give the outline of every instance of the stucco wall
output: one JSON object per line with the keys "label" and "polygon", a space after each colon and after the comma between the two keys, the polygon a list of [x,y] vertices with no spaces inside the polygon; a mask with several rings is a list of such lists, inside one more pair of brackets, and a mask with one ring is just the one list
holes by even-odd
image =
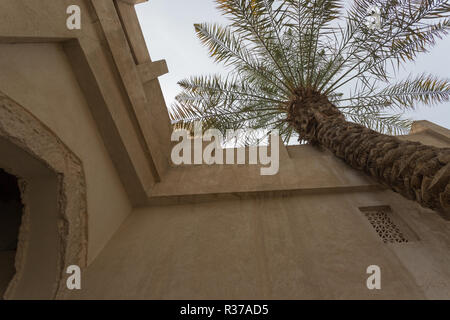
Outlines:
{"label": "stucco wall", "polygon": [[[249,185],[255,188],[258,172],[254,173],[253,180],[244,186],[238,175],[232,175],[234,167],[213,177],[209,168],[179,168],[179,170],[195,170],[196,174],[190,173],[180,174],[178,185],[166,190],[186,197],[167,197],[166,202],[173,201],[179,205],[157,206],[137,209],[125,222],[105,249],[85,273],[84,288],[70,298],[205,299],[346,299],[388,299],[450,298],[450,223],[431,211],[388,190],[369,188],[364,192],[364,186],[376,185],[329,155],[306,146],[289,147],[290,160],[285,159],[280,165],[280,174],[292,180],[276,179],[260,188],[267,190],[286,189],[275,192],[241,192]],[[371,206],[389,206],[411,236],[408,243],[384,243],[359,208]],[[382,290],[368,290],[366,268],[370,265],[379,265],[382,271]],[[210,194],[203,187],[212,181],[223,189],[242,190],[238,193]],[[359,185],[359,190],[348,188],[353,185]]]}
{"label": "stucco wall", "polygon": [[0,90],[14,100],[27,109],[47,126],[82,160],[86,176],[88,209],[89,219],[88,223],[89,235],[88,260],[92,261],[131,211],[131,206],[128,198],[98,131],[90,110],[81,91],[68,60],[62,48],[57,44],[0,44]]}
{"label": "stucco wall", "polygon": [[[231,201],[218,201],[194,204],[141,209],[132,214],[85,274],[84,288],[72,298],[202,299],[284,299],[407,298],[449,298],[449,261],[450,229],[439,217],[401,199],[389,199],[385,192],[369,193],[325,194],[278,197],[261,197]],[[409,221],[414,218],[413,227],[421,241],[403,244],[384,244],[357,207],[369,205],[389,205]],[[374,263],[382,269],[382,290],[368,290],[366,286],[366,268]]]}

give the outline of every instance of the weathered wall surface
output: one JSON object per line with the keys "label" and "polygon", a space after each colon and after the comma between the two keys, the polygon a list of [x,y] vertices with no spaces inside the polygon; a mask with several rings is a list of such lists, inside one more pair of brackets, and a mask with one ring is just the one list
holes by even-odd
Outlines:
{"label": "weathered wall surface", "polygon": [[409,134],[400,138],[420,142],[442,148],[449,147],[450,145],[450,130],[442,127],[431,122],[422,120],[423,121],[415,121],[412,126],[411,130]]}
{"label": "weathered wall surface", "polygon": [[0,90],[23,106],[47,126],[82,160],[86,176],[88,209],[89,215],[89,237],[88,259],[92,260],[104,246],[114,232],[131,211],[130,203],[98,131],[90,110],[75,78],[72,69],[64,52],[59,44],[0,44]]}
{"label": "weathered wall surface", "polygon": [[[141,209],[132,214],[85,274],[83,289],[72,298],[217,299],[306,299],[387,298],[392,299],[449,298],[449,261],[450,229],[439,217],[401,199],[388,198],[385,192],[268,197]],[[389,205],[409,222],[419,237],[419,241],[403,244],[384,244],[357,207],[369,205]],[[374,264],[380,266],[382,271],[382,290],[369,291],[366,287],[366,267]]]}
{"label": "weathered wall surface", "polygon": [[153,187],[150,193],[150,204],[182,202],[186,200],[201,197],[211,200],[218,196],[224,196],[237,193],[279,192],[285,191],[302,192],[326,192],[332,190],[359,190],[376,189],[380,187],[369,179],[365,175],[350,168],[341,161],[337,161],[332,154],[320,151],[308,145],[284,147],[280,144],[279,159],[279,169],[276,175],[261,175],[260,169],[269,165],[250,165],[247,154],[246,159],[246,164],[238,165],[229,164],[221,165],[189,165],[173,166],[161,182]]}
{"label": "weathered wall surface", "polygon": [[[125,222],[105,249],[86,272],[83,290],[74,294],[72,298],[201,299],[361,299],[397,299],[450,298],[450,224],[435,213],[401,197],[388,190],[368,189],[364,191],[356,191],[347,187],[358,184],[361,190],[372,183],[351,169],[345,168],[341,162],[307,146],[289,147],[291,159],[280,164],[282,176],[291,176],[298,189],[284,181],[285,190],[277,192],[233,193],[219,197],[208,193],[202,186],[210,184],[210,188],[245,190],[244,180],[251,177],[217,175],[215,180],[207,168],[179,168],[179,170],[195,170],[196,175],[187,172],[169,192],[191,196],[168,198],[183,204],[136,209]],[[407,228],[410,236],[408,243],[384,243],[359,208],[389,206],[406,234]],[[366,268],[370,265],[380,265],[382,274],[382,290],[368,290]],[[262,187],[267,190],[282,189],[283,183],[275,181]],[[326,182],[330,185],[338,188],[325,188]],[[254,182],[250,181],[246,184],[254,187]],[[304,188],[315,184],[316,188]]]}

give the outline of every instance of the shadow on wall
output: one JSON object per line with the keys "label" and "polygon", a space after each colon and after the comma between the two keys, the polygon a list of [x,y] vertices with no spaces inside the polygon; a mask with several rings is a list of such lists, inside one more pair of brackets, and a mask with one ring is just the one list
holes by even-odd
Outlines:
{"label": "shadow on wall", "polygon": [[17,247],[19,230],[21,223],[23,208],[20,191],[17,178],[0,169],[0,299],[2,299],[8,285],[15,273],[15,266],[14,264]]}

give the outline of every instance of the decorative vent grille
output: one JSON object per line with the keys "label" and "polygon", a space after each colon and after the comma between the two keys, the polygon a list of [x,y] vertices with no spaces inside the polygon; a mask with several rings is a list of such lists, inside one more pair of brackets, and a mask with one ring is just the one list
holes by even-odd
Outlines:
{"label": "decorative vent grille", "polygon": [[400,231],[399,227],[395,224],[389,216],[387,210],[383,208],[379,208],[371,210],[365,211],[363,212],[367,218],[384,243],[407,243],[408,241],[404,234]]}

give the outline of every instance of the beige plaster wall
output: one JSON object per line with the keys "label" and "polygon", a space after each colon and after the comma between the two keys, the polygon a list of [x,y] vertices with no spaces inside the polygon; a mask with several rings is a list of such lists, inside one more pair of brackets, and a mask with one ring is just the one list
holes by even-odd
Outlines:
{"label": "beige plaster wall", "polygon": [[[150,191],[151,197],[149,201],[153,204],[172,204],[176,202],[182,202],[186,199],[201,197],[212,199],[217,196],[230,195],[241,193],[276,192],[285,191],[306,192],[317,191],[326,192],[332,189],[363,189],[378,188],[379,186],[362,173],[351,169],[342,161],[338,160],[330,153],[321,151],[308,145],[286,147],[280,144],[279,159],[279,172],[274,175],[260,175],[260,169],[269,165],[248,165],[248,153],[246,157],[246,164],[238,165],[227,164],[223,165],[173,165],[161,183],[156,184]],[[203,146],[208,145],[207,141]]]}
{"label": "beige plaster wall", "polygon": [[[449,260],[450,228],[437,216],[403,200],[390,198],[381,192],[326,194],[251,198],[231,201],[217,201],[193,204],[139,209],[130,216],[102,253],[85,273],[83,289],[72,298],[201,299],[357,299],[450,298],[448,265]],[[413,218],[412,227],[421,240],[405,244],[384,244],[358,209],[358,206],[389,205],[409,222]],[[366,268],[373,264],[380,265],[382,272],[382,290],[367,290],[366,285]]]}
{"label": "beige plaster wall", "polygon": [[[73,294],[71,298],[172,299],[416,299],[432,298],[450,299],[450,223],[431,211],[388,190],[374,188],[376,184],[327,154],[305,146],[288,147],[289,159],[284,156],[279,176],[264,184],[256,171],[250,176],[247,166],[231,166],[221,169],[202,166],[188,166],[175,169],[168,176],[179,174],[178,183],[174,177],[167,189],[156,189],[170,205],[136,209],[85,273],[83,290]],[[413,236],[408,243],[385,244],[358,208],[371,206],[388,206]],[[382,271],[382,290],[368,290],[366,268],[370,265],[379,265]],[[259,192],[245,192],[258,186]],[[223,190],[222,197],[215,193],[219,189]]]}
{"label": "beige plaster wall", "polygon": [[68,60],[63,50],[57,43],[46,44],[0,44],[0,90],[26,108],[46,125],[82,160],[86,176],[88,209],[89,217],[89,237],[88,260],[92,261],[131,211],[131,206],[125,191],[100,136],[90,110],[75,78]]}

